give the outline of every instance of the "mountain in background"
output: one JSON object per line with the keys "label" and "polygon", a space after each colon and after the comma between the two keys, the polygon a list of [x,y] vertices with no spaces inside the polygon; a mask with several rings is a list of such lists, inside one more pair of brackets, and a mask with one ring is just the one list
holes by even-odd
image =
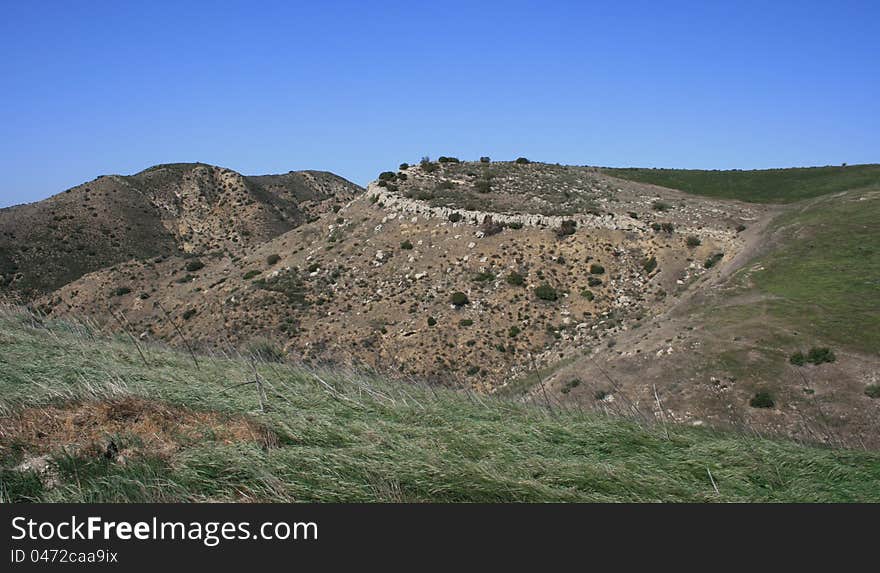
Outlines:
{"label": "mountain in background", "polygon": [[259,244],[343,204],[363,190],[358,186],[330,173],[311,171],[291,172],[287,174],[249,177],[224,168],[197,163],[158,165],[131,176],[103,176],[42,201],[0,210],[0,284],[8,298],[24,300],[50,292],[88,273],[126,261],[173,255],[237,255],[250,246]]}

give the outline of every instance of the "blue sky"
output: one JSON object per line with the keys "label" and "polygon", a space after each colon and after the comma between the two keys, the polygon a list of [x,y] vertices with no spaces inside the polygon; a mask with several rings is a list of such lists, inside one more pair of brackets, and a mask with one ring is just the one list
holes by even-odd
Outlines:
{"label": "blue sky", "polygon": [[105,173],[132,173],[157,163],[200,160],[251,174],[306,169],[330,170],[364,185],[382,170],[431,154],[508,159],[523,155],[535,160],[575,164],[704,168],[754,168],[880,162],[880,4],[873,2],[551,2],[139,2],[0,2],[0,194],[0,206],[37,200]]}

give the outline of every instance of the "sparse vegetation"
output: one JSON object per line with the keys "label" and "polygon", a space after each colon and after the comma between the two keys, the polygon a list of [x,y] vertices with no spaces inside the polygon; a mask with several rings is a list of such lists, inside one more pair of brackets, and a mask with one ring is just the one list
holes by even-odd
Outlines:
{"label": "sparse vegetation", "polygon": [[656,256],[652,256],[643,260],[642,266],[645,272],[649,274],[653,272],[657,268],[658,264]]}
{"label": "sparse vegetation", "polygon": [[201,260],[197,259],[192,260],[188,261],[185,267],[186,271],[191,272],[195,272],[201,269],[205,266]]}
{"label": "sparse vegetation", "polygon": [[411,241],[409,240],[403,240],[405,241],[401,242],[400,247],[403,250],[411,250],[413,249],[413,245]]}
{"label": "sparse vegetation", "polygon": [[876,399],[880,397],[880,384],[872,384],[865,387],[864,394],[870,398]]}
{"label": "sparse vegetation", "polygon": [[266,261],[268,266],[273,266],[278,263],[281,259],[280,255],[276,254],[272,254],[267,257]]}
{"label": "sparse vegetation", "polygon": [[694,248],[700,246],[702,242],[699,237],[693,235],[689,235],[686,239],[686,245],[690,248]]}
{"label": "sparse vegetation", "polygon": [[506,277],[507,284],[514,286],[523,286],[525,283],[525,277],[522,275],[514,271],[509,273]]}
{"label": "sparse vegetation", "polygon": [[591,264],[589,268],[589,270],[590,274],[599,275],[603,274],[605,273],[605,269],[602,265],[598,264]]}

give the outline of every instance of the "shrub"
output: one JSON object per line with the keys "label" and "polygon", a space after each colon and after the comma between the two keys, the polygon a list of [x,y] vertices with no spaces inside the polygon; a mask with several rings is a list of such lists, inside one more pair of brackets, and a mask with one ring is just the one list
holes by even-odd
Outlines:
{"label": "shrub", "polygon": [[483,193],[483,194],[491,192],[491,181],[488,179],[480,179],[475,182],[475,190],[479,193]]}
{"label": "shrub", "polygon": [[431,327],[435,326],[437,323],[436,319],[433,317],[428,317],[427,322],[428,326]]}
{"label": "shrub", "polygon": [[716,253],[707,258],[704,264],[704,268],[708,269],[713,267],[723,258],[724,254],[722,253]]}
{"label": "shrub", "polygon": [[524,157],[520,157],[515,160],[516,165],[517,164],[527,164],[531,163],[530,160]]}
{"label": "shrub", "polygon": [[400,248],[404,250],[411,250],[413,249],[413,245],[410,240],[405,240],[400,244]]}
{"label": "shrub", "polygon": [[581,380],[576,378],[564,383],[560,390],[562,393],[567,394],[573,389],[577,387],[581,384]]}
{"label": "shrub", "polygon": [[131,289],[128,287],[118,287],[112,292],[116,296],[122,296],[131,292]]}
{"label": "shrub", "polygon": [[243,279],[245,280],[249,280],[261,274],[261,271],[257,270],[252,270],[247,272],[243,275]]}
{"label": "shrub", "polygon": [[449,213],[448,220],[453,223],[458,222],[462,219],[462,215],[461,214],[457,212]]}
{"label": "shrub", "polygon": [[805,356],[801,351],[797,351],[790,356],[789,362],[794,365],[798,366],[802,366],[805,364],[806,360]]}
{"label": "shrub", "polygon": [[504,229],[504,225],[500,223],[494,222],[491,215],[486,215],[483,220],[481,228],[485,236],[491,236],[499,233]]}
{"label": "shrub", "polygon": [[672,207],[669,203],[662,201],[658,200],[651,203],[652,209],[659,211],[668,211]]}
{"label": "shrub", "polygon": [[272,254],[267,257],[266,261],[269,266],[272,266],[278,263],[281,259],[280,255],[276,254]]}
{"label": "shrub", "polygon": [[401,163],[399,167],[399,170],[404,171],[402,170],[406,170],[409,168],[409,164],[405,162],[403,163]]}
{"label": "shrub", "polygon": [[536,297],[542,300],[549,301],[556,301],[559,297],[558,293],[554,288],[547,284],[543,283],[535,289],[535,293]]}
{"label": "shrub", "polygon": [[181,315],[184,320],[188,320],[194,316],[196,315],[197,311],[191,308],[187,310]]}
{"label": "shrub", "polygon": [[588,277],[587,282],[589,287],[595,287],[599,286],[603,284],[602,280],[596,277]]}
{"label": "shrub", "polygon": [[556,230],[557,237],[562,238],[574,234],[576,230],[577,223],[572,220],[564,220]]}
{"label": "shrub", "polygon": [[643,262],[642,265],[646,273],[650,274],[652,272],[657,268],[657,261],[655,256],[651,256],[650,258],[646,258]]}
{"label": "shrub", "polygon": [[437,170],[438,166],[436,163],[432,163],[428,157],[424,157],[420,163],[421,168],[427,173],[432,173]]}
{"label": "shrub", "polygon": [[459,159],[455,157],[451,157],[441,156],[437,159],[439,163],[460,163]]}
{"label": "shrub", "polygon": [[507,283],[513,286],[523,286],[525,282],[525,277],[517,272],[512,272],[507,275],[506,280]]}
{"label": "shrub", "polygon": [[739,232],[745,231],[747,227],[743,224],[739,224],[736,228],[736,231]]}
{"label": "shrub", "polygon": [[469,327],[473,325],[473,320],[471,319],[463,319],[459,321],[459,326],[462,327]]}
{"label": "shrub", "polygon": [[195,272],[205,267],[204,263],[198,259],[195,259],[188,262],[185,267],[186,271],[191,272]]}
{"label": "shrub", "polygon": [[773,408],[775,405],[772,395],[766,391],[759,391],[751,398],[749,403],[751,407],[756,408]]}
{"label": "shrub", "polygon": [[581,296],[589,301],[590,301],[594,300],[595,296],[591,291],[587,289],[583,289],[580,293]]}
{"label": "shrub", "polygon": [[508,335],[511,339],[516,337],[520,334],[521,330],[518,326],[514,325],[511,325],[508,331]]}
{"label": "shrub", "polygon": [[605,270],[603,266],[598,264],[592,264],[589,269],[590,274],[604,274]]}
{"label": "shrub", "polygon": [[597,401],[602,401],[606,399],[609,395],[609,393],[605,390],[597,390],[594,394],[594,399]]}
{"label": "shrub", "polygon": [[484,271],[475,275],[472,279],[476,282],[488,282],[493,281],[496,277],[492,272],[488,271]]}
{"label": "shrub", "polygon": [[482,163],[490,163],[490,157],[486,156],[481,156],[479,160]]}
{"label": "shrub", "polygon": [[451,296],[451,302],[454,306],[459,307],[466,305],[470,302],[466,294],[460,291],[456,291]]}
{"label": "shrub", "polygon": [[701,240],[697,237],[693,235],[689,235],[686,239],[686,245],[691,248],[693,248],[697,247],[701,245]]}
{"label": "shrub", "polygon": [[818,365],[824,363],[832,363],[836,361],[836,357],[834,353],[830,348],[824,347],[812,347],[809,351],[806,357],[807,361],[815,365]]}
{"label": "shrub", "polygon": [[522,229],[524,225],[523,224],[522,222],[514,221],[515,222],[510,222],[506,224],[507,227],[515,230]]}
{"label": "shrub", "polygon": [[880,398],[880,384],[871,384],[866,387],[864,392],[866,396],[876,399],[876,398]]}
{"label": "shrub", "polygon": [[390,171],[386,171],[379,174],[379,180],[384,181],[392,181],[396,178],[396,174],[394,172]]}

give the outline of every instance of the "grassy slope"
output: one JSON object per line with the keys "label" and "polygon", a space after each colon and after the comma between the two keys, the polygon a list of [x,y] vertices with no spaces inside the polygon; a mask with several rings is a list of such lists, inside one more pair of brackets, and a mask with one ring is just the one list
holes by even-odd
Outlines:
{"label": "grassy slope", "polygon": [[[252,385],[224,393],[222,389],[250,377],[246,361],[205,357],[197,371],[187,355],[154,346],[146,349],[150,367],[144,366],[128,342],[87,336],[62,323],[32,324],[28,315],[0,310],[0,414],[66,400],[93,400],[120,394],[132,394],[196,408],[253,416],[272,428],[280,438],[278,447],[264,449],[253,443],[223,443],[206,434],[203,440],[187,443],[172,456],[131,459],[124,465],[71,454],[55,454],[54,464],[61,483],[50,489],[43,488],[35,475],[12,470],[26,454],[12,436],[0,436],[2,498],[56,501],[189,501],[196,500],[361,501],[880,501],[880,454],[812,448],[792,443],[683,427],[671,428],[668,440],[660,428],[642,427],[631,421],[570,412],[549,413],[539,407],[484,397],[477,399],[447,391],[385,383],[372,378],[323,371],[319,376],[335,389],[332,393],[307,371],[289,366],[264,364],[259,367],[269,386],[270,411],[260,414]],[[706,469],[710,469],[720,493],[716,495]]]}
{"label": "grassy slope", "polygon": [[812,332],[826,340],[868,353],[880,354],[880,187],[873,191],[853,192],[813,201],[780,217],[775,223],[785,237],[781,246],[757,261],[764,270],[751,272],[749,276],[758,290],[772,297],[765,303],[767,311],[806,332]]}
{"label": "grassy slope", "polygon": [[846,190],[863,188],[880,184],[880,163],[842,167],[817,167],[740,171],[627,168],[605,168],[604,172],[614,177],[671,188],[694,194],[720,198],[762,203],[788,203]]}

